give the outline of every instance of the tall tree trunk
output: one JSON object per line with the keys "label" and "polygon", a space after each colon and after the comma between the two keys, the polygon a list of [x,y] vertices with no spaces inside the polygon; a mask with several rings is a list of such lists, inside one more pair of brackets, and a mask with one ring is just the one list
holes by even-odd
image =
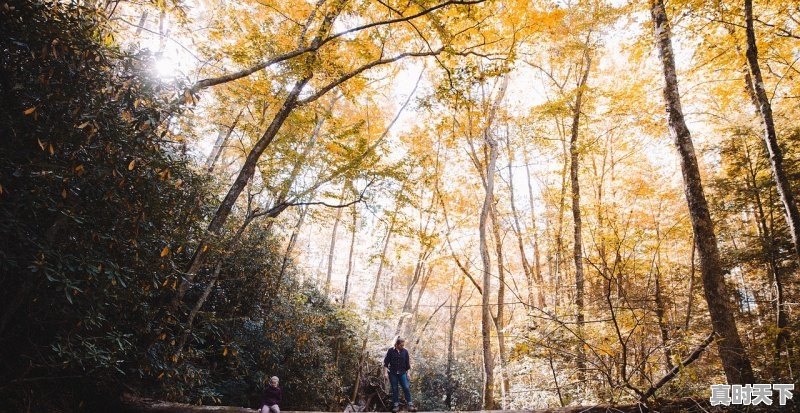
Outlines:
{"label": "tall tree trunk", "polygon": [[510,199],[511,209],[514,226],[514,232],[516,236],[522,265],[528,286],[528,305],[532,306],[536,306],[540,309],[544,307],[544,299],[541,280],[541,274],[539,273],[538,262],[536,264],[536,270],[537,274],[535,274],[528,260],[522,235],[522,230],[515,203],[515,195],[513,179],[513,160],[514,158],[510,140],[510,136],[507,136],[508,142],[507,146],[509,162],[508,166]]}
{"label": "tall tree trunk", "polygon": [[695,233],[692,236],[692,246],[689,265],[690,267],[689,278],[688,293],[687,306],[684,327],[684,332],[688,334],[693,306],[694,298],[694,288],[696,267],[695,262],[695,256],[697,249]]}
{"label": "tall tree trunk", "polygon": [[[795,257],[800,263],[800,213],[794,199],[794,195],[788,178],[783,167],[783,156],[777,141],[776,131],[770,102],[765,90],[764,84],[758,60],[758,54],[753,19],[752,0],[744,0],[747,45],[746,56],[752,79],[752,87],[757,103],[757,107],[764,129],[764,141],[769,153],[769,159],[776,186],[785,210],[785,216],[795,249]],[[775,271],[775,281],[778,332],[776,340],[776,352],[778,355],[789,342],[788,313],[785,307],[783,292],[784,288],[780,273]]]}
{"label": "tall tree trunk", "polygon": [[463,306],[460,305],[465,282],[465,278],[461,278],[458,291],[456,298],[455,305],[451,307],[450,314],[448,334],[447,351],[446,381],[445,394],[445,403],[449,411],[452,410],[452,398],[454,389],[452,369],[455,360],[454,351],[454,337],[455,325],[457,320],[458,314]]}
{"label": "tall tree trunk", "polygon": [[564,245],[563,237],[564,229],[564,219],[566,204],[567,177],[569,169],[569,152],[566,144],[566,140],[562,139],[563,164],[561,174],[561,188],[560,193],[556,234],[555,235],[555,259],[554,257],[555,268],[553,280],[554,294],[554,309],[561,303],[561,298],[560,293],[562,281],[562,276],[565,270]]}
{"label": "tall tree trunk", "polygon": [[589,55],[588,44],[584,52],[581,77],[577,85],[576,96],[573,108],[573,115],[569,148],[570,156],[570,174],[572,198],[572,211],[574,227],[574,245],[573,256],[575,268],[575,289],[576,325],[579,341],[577,351],[577,359],[578,381],[585,380],[586,358],[583,343],[584,309],[584,287],[585,279],[583,267],[583,258],[582,227],[580,206],[579,155],[578,142],[581,110],[584,90],[588,78],[591,65],[591,59]]}
{"label": "tall tree trunk", "polygon": [[[406,290],[406,297],[403,301],[403,308],[400,314],[400,318],[397,322],[397,327],[394,333],[395,336],[406,335],[405,331],[413,319],[414,301],[414,290],[425,272],[426,264],[427,261],[433,251],[433,244],[423,243],[417,256],[417,263],[414,267],[414,273],[410,281]],[[419,298],[422,293],[421,289],[416,301],[419,302]],[[402,326],[406,326],[405,330]]]}
{"label": "tall tree trunk", "polygon": [[135,34],[136,38],[139,38],[144,28],[147,21],[148,14],[148,10],[144,10],[142,13],[138,23],[137,30],[136,28]]}
{"label": "tall tree trunk", "polygon": [[351,241],[349,251],[348,265],[348,269],[345,278],[345,283],[341,306],[342,305],[343,309],[346,305],[349,289],[349,285],[350,277],[353,271],[354,261],[353,262],[354,252],[354,247],[356,239],[357,227],[357,211],[356,206],[357,205],[353,204],[352,209],[352,222]]}
{"label": "tall tree trunk", "polygon": [[406,323],[406,320],[411,317],[411,312],[413,309],[413,293],[416,286],[420,279],[425,267],[425,251],[421,251],[419,254],[413,275],[406,292],[406,296],[403,302],[403,305],[394,335],[399,336],[403,335],[403,327]]}
{"label": "tall tree trunk", "polygon": [[[274,138],[285,120],[293,108],[302,89],[311,78],[308,76],[296,82],[292,90],[285,100],[283,105],[262,137],[248,155],[243,166],[238,175],[208,226],[207,231],[210,235],[217,235],[221,233],[224,224],[227,220],[239,196],[255,172],[256,165],[260,157]],[[209,246],[207,241],[203,240],[199,243],[186,272],[186,276],[181,282],[174,300],[175,303],[180,303],[203,263],[205,254]]]}
{"label": "tall tree trunk", "polygon": [[663,0],[651,0],[651,13],[654,26],[654,31],[665,80],[664,97],[667,110],[669,127],[681,160],[681,166],[685,191],[693,229],[696,239],[705,296],[714,330],[722,339],[718,346],[723,367],[729,384],[739,384],[754,383],[754,375],[751,364],[738,333],[730,300],[730,295],[724,279],[713,223],[704,193],[699,169],[691,137],[682,112],[670,31]]}
{"label": "tall tree trunk", "polygon": [[200,297],[190,311],[187,317],[186,326],[182,335],[176,348],[175,355],[180,356],[191,334],[196,317],[213,290],[219,278],[225,259],[221,257],[216,264],[215,268],[209,281]]}
{"label": "tall tree trunk", "polygon": [[[374,286],[368,304],[368,316],[365,333],[360,351],[359,361],[356,369],[357,373],[354,388],[352,395],[351,401],[355,402],[360,388],[361,374],[366,355],[366,350],[372,326],[372,313],[380,286],[380,282],[391,237],[394,232],[397,216],[400,209],[398,205],[391,218],[380,257],[379,266],[376,274]],[[405,188],[405,181],[400,189],[396,198],[396,202],[398,202]]]}
{"label": "tall tree trunk", "polygon": [[[276,211],[268,215],[274,218],[282,211],[289,206],[286,202],[292,187],[300,173],[308,154],[315,144],[326,118],[325,116],[318,115],[315,125],[310,137],[304,144],[300,151],[300,155],[295,162],[289,175],[282,184],[280,191],[276,196],[270,211]],[[296,243],[300,228],[308,211],[310,206],[306,205],[301,212],[300,218],[294,229],[282,263],[281,269],[271,292],[277,294],[281,286],[290,254]],[[331,114],[338,97],[332,99],[327,110],[327,115]],[[313,198],[316,189],[312,189],[305,196],[309,199]],[[269,303],[269,310],[271,311],[274,300],[270,298]],[[275,220],[272,220],[267,223],[267,228],[271,228]]]}
{"label": "tall tree trunk", "polygon": [[168,17],[166,13],[166,8],[162,8],[159,15],[159,38],[158,55],[162,54],[166,46],[166,42],[170,31],[169,27],[165,27],[165,25],[168,25]]}
{"label": "tall tree trunk", "polygon": [[491,260],[488,248],[488,243],[486,227],[489,216],[491,205],[493,204],[494,172],[497,157],[496,142],[486,133],[486,143],[490,149],[489,161],[487,165],[487,186],[484,200],[480,215],[479,226],[479,246],[482,263],[483,280],[482,285],[482,314],[481,318],[482,332],[482,342],[485,376],[483,394],[483,410],[493,410],[497,407],[494,398],[494,362],[491,344],[491,326],[493,321],[490,309],[491,283]]}
{"label": "tall tree trunk", "polygon": [[[774,241],[773,232],[768,224],[763,201],[758,186],[758,180],[757,176],[758,172],[753,164],[750,149],[745,138],[742,138],[743,146],[747,170],[746,187],[753,195],[753,202],[755,207],[756,223],[757,232],[761,241],[762,253],[767,259],[767,270],[772,286],[777,284],[779,267],[776,255],[776,247]],[[781,301],[777,301],[776,310],[776,315],[782,310]],[[774,295],[771,299],[775,300]]]}
{"label": "tall tree trunk", "polygon": [[672,354],[669,344],[669,340],[670,340],[668,327],[665,318],[665,307],[660,278],[660,271],[657,264],[654,271],[655,277],[655,293],[656,315],[661,335],[662,345],[664,348],[664,352],[665,372],[668,373],[673,369]]}
{"label": "tall tree trunk", "polygon": [[[258,160],[277,135],[283,124],[298,103],[299,96],[305,86],[313,76],[313,72],[309,69],[296,81],[269,125],[265,131],[248,154],[240,171],[214,215],[207,228],[207,232],[211,237],[220,234],[238,198],[254,174]],[[181,282],[173,303],[181,302],[203,262],[204,256],[208,248],[207,239],[200,242],[186,271],[186,276]],[[341,1],[335,3],[331,11],[326,15],[317,32],[312,44],[319,44],[329,33],[334,21],[342,10],[345,2]],[[309,67],[315,63],[316,53],[312,51],[305,62]]]}
{"label": "tall tree trunk", "polygon": [[206,161],[205,167],[208,173],[213,173],[214,168],[216,163],[223,151],[243,112],[243,109],[237,115],[230,127],[226,128],[220,127],[218,132],[218,136],[216,140],[213,148]]}
{"label": "tall tree trunk", "polygon": [[553,361],[553,355],[552,350],[548,350],[548,360],[550,369],[559,400],[560,406],[564,408],[566,404],[562,395],[561,387],[558,381],[558,379]]}
{"label": "tall tree trunk", "polygon": [[311,206],[307,205],[301,208],[299,217],[290,237],[286,250],[283,257],[281,267],[278,276],[276,277],[275,284],[273,288],[273,293],[276,294],[279,290],[285,274],[293,250],[298,239],[300,230],[310,207]]}
{"label": "tall tree trunk", "polygon": [[538,233],[536,219],[534,199],[531,181],[531,175],[527,153],[525,152],[524,160],[525,160],[527,187],[528,189],[529,205],[531,212],[531,226],[530,231],[532,239],[534,256],[534,272],[535,280],[539,283],[538,296],[542,307],[546,307],[547,303],[545,299],[544,290],[544,283],[541,268],[541,263],[540,250],[538,240]]}
{"label": "tall tree trunk", "polygon": [[497,406],[494,396],[494,362],[491,345],[491,327],[494,322],[490,307],[491,289],[491,259],[489,251],[487,232],[488,221],[491,217],[494,206],[494,176],[498,154],[497,142],[492,134],[491,127],[497,108],[504,97],[508,82],[508,76],[504,76],[494,102],[491,106],[483,132],[485,147],[488,151],[488,160],[485,166],[485,195],[479,219],[479,246],[482,263],[483,280],[482,297],[482,342],[485,379],[484,384],[483,401],[485,410],[494,410]]}
{"label": "tall tree trunk", "polygon": [[[495,328],[497,333],[500,368],[501,390],[501,409],[505,410],[507,399],[509,392],[509,381],[506,370],[507,358],[507,351],[505,343],[505,272],[506,273],[503,249],[497,205],[498,201],[495,200],[491,205],[490,210],[490,218],[495,247],[495,256],[497,260],[498,276],[497,313],[494,319]],[[494,172],[486,171],[487,175]],[[495,148],[496,153],[499,150]]]}
{"label": "tall tree trunk", "polygon": [[403,333],[405,337],[409,337],[412,333],[418,337],[422,332],[418,334],[416,332],[416,328],[419,312],[420,303],[423,297],[429,281],[433,272],[433,267],[429,266],[423,275],[418,294],[411,314],[410,321],[407,325],[407,327]]}
{"label": "tall tree trunk", "polygon": [[[217,283],[223,266],[225,262],[227,254],[223,254],[218,260],[214,270],[203,292],[194,305],[187,316],[186,325],[175,352],[179,357],[191,334],[195,320],[197,316],[213,290]],[[236,232],[226,247],[226,251],[230,251],[236,249],[242,236],[247,228],[253,220],[252,216],[248,215]]]}
{"label": "tall tree trunk", "polygon": [[502,399],[501,408],[505,410],[508,395],[510,391],[509,380],[506,369],[507,361],[508,357],[505,342],[505,292],[505,268],[501,234],[500,233],[497,213],[496,204],[492,204],[490,216],[492,224],[493,237],[495,242],[495,249],[497,262],[498,272],[497,314],[494,321],[497,332],[501,380],[502,386],[501,391]]}
{"label": "tall tree trunk", "polygon": [[764,141],[769,153],[769,158],[773,175],[780,197],[785,209],[785,216],[795,249],[795,258],[800,261],[800,213],[794,199],[794,195],[789,181],[783,167],[783,155],[777,141],[775,125],[770,101],[766,93],[758,58],[758,54],[753,21],[752,0],[744,0],[747,45],[746,56],[752,78],[752,87],[758,104],[756,108],[759,112],[764,129]]}
{"label": "tall tree trunk", "polygon": [[[324,295],[329,297],[334,256],[336,241],[338,227],[342,217],[343,208],[337,208],[334,224],[332,230],[328,258],[326,279],[324,287]],[[343,200],[345,195],[347,184],[343,182],[343,184],[339,200]]]}
{"label": "tall tree trunk", "polygon": [[776,378],[779,373],[781,353],[784,347],[787,351],[787,356],[791,356],[791,349],[788,345],[789,333],[787,328],[788,318],[784,304],[783,290],[779,275],[780,267],[777,260],[777,253],[773,233],[768,225],[763,203],[758,187],[756,173],[751,162],[749,152],[745,141],[746,154],[748,165],[748,179],[746,179],[748,189],[753,193],[756,225],[757,232],[760,240],[763,255],[767,258],[766,269],[769,282],[771,286],[769,299],[775,302],[776,326],[778,332],[775,339],[775,347],[773,357],[773,368],[772,377]]}

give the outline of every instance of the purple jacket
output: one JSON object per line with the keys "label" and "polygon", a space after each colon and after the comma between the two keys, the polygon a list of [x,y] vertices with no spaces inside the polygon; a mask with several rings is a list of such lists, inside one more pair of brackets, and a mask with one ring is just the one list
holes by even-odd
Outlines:
{"label": "purple jacket", "polygon": [[410,369],[410,357],[408,352],[405,348],[399,351],[393,347],[388,350],[383,363],[391,372],[399,374],[404,373]]}
{"label": "purple jacket", "polygon": [[282,392],[280,387],[274,387],[268,384],[262,393],[261,401],[261,405],[271,406],[281,403]]}

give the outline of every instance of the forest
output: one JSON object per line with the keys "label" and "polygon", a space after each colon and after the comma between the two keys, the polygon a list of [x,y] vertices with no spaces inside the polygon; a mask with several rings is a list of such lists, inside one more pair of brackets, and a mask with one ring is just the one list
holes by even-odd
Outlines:
{"label": "forest", "polygon": [[[688,411],[727,411],[725,406],[710,407],[711,385],[797,384],[800,371],[800,211],[800,2],[785,0],[0,0],[0,412],[134,412],[130,401],[157,400],[175,405],[259,407],[259,395],[271,376],[280,376],[283,411],[390,411],[382,361],[397,337],[405,337],[411,361],[410,380],[415,404],[423,411],[518,410],[634,406],[637,412],[686,405]],[[800,410],[795,399],[780,407],[775,393],[772,411]]]}

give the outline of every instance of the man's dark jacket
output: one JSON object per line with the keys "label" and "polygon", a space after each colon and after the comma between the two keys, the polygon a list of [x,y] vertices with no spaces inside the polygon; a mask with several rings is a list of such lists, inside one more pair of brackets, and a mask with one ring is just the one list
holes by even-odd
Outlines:
{"label": "man's dark jacket", "polygon": [[265,388],[262,394],[261,401],[261,406],[270,406],[278,404],[281,402],[282,392],[278,386],[274,387],[268,384]]}
{"label": "man's dark jacket", "polygon": [[388,350],[384,360],[384,366],[389,368],[390,372],[400,374],[404,373],[410,369],[410,357],[408,352],[405,348],[399,351],[393,347]]}

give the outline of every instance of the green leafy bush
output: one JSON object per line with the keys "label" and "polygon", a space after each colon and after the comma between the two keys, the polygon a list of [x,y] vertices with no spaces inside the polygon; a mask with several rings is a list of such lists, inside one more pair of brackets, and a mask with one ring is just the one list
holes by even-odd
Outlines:
{"label": "green leafy bush", "polygon": [[[102,18],[92,10],[61,2],[13,1],[0,6],[0,234],[0,411],[109,410],[123,390],[183,402],[254,404],[265,376],[282,375],[289,408],[337,404],[353,366],[352,320],[332,306],[311,287],[297,285],[290,270],[280,286],[275,281],[282,256],[267,228],[254,224],[231,251],[209,253],[209,266],[223,259],[218,281],[210,278],[213,268],[203,268],[182,304],[176,307],[168,306],[216,203],[211,178],[197,171],[182,142],[165,130],[167,107],[175,91],[148,76],[152,58],[147,52],[124,52],[115,48],[104,30]],[[186,317],[210,282],[212,290],[190,329]],[[317,395],[301,399],[300,394]]]}

